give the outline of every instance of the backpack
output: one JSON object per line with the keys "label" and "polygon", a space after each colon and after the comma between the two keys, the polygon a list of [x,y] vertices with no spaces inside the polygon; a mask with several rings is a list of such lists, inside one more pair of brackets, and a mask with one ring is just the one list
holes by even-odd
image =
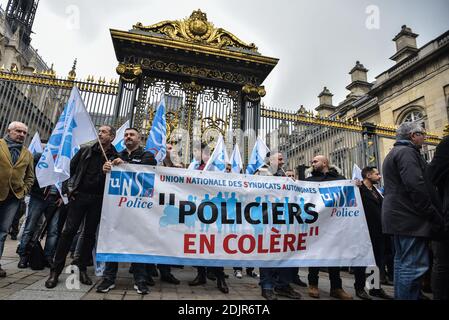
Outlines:
{"label": "backpack", "polygon": [[29,265],[32,270],[44,270],[46,265],[46,261],[43,248],[42,247],[40,241],[35,241],[32,245],[30,249],[29,261]]}

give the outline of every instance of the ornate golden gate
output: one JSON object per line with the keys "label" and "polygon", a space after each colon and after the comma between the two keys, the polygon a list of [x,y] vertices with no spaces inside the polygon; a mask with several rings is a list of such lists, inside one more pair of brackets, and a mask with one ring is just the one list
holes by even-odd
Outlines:
{"label": "ornate golden gate", "polygon": [[[119,65],[116,69],[120,76],[119,90],[126,85],[133,85],[136,99],[133,106],[132,124],[147,134],[157,104],[164,93],[167,102],[169,132],[179,128],[188,133],[189,141],[184,141],[183,151],[184,155],[183,162],[188,163],[191,159],[193,137],[200,135],[207,141],[213,140],[219,132],[226,136],[228,132],[245,131],[249,129],[257,130],[259,125],[260,111],[260,98],[266,94],[262,84],[279,60],[261,55],[254,44],[246,44],[228,31],[214,26],[207,18],[206,14],[197,9],[189,18],[179,21],[165,21],[149,26],[138,23],[129,31],[110,30]],[[177,139],[175,134],[171,139]]]}

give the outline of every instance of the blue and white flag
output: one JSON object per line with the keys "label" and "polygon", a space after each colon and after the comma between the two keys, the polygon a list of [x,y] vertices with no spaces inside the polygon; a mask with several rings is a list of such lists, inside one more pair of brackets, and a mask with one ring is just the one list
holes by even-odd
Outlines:
{"label": "blue and white flag", "polygon": [[42,143],[38,132],[36,132],[32,139],[28,148],[29,151],[34,155],[37,153],[43,153]]}
{"label": "blue and white flag", "polygon": [[154,156],[159,165],[166,157],[166,129],[165,96],[163,95],[157,109],[155,117],[153,121],[152,127],[149,134],[145,150],[151,152]]}
{"label": "blue and white flag", "polygon": [[188,170],[197,170],[201,163],[199,163],[201,162],[195,159],[193,159],[188,168]]}
{"label": "blue and white flag", "polygon": [[357,180],[357,179],[362,181],[363,179],[362,175],[362,171],[358,165],[354,163],[353,167],[352,180]]}
{"label": "blue and white flag", "polygon": [[226,165],[231,162],[229,162],[229,159],[227,154],[226,149],[225,143],[222,135],[220,135],[217,142],[216,146],[213,152],[204,169],[204,171],[225,172],[226,170]]}
{"label": "blue and white flag", "polygon": [[243,168],[243,164],[238,144],[236,144],[232,153],[230,161],[231,165],[231,172],[234,173],[240,174]]}
{"label": "blue and white flag", "polygon": [[261,138],[258,138],[252,152],[246,171],[246,173],[251,175],[253,174],[260,168],[265,164],[265,160],[267,156],[267,155],[270,151],[266,145]]}
{"label": "blue and white flag", "polygon": [[117,151],[117,152],[121,152],[126,149],[124,138],[124,136],[126,129],[128,129],[130,125],[130,121],[128,120],[117,130],[116,135],[116,137],[112,143]]}
{"label": "blue and white flag", "polygon": [[59,185],[70,177],[70,162],[74,155],[79,150],[79,146],[90,141],[98,139],[96,130],[86,109],[83,101],[77,88],[74,87],[67,103],[55,127],[44,151],[36,167],[36,176],[41,188],[52,185]]}

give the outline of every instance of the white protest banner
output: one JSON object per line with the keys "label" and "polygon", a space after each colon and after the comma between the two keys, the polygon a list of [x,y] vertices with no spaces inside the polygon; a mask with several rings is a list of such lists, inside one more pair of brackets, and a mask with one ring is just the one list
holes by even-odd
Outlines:
{"label": "white protest banner", "polygon": [[97,261],[152,263],[160,264],[241,267],[374,266],[375,262],[359,190],[351,181],[315,182],[295,182],[284,177],[252,176],[171,168],[133,165],[117,166],[107,175],[97,249]]}

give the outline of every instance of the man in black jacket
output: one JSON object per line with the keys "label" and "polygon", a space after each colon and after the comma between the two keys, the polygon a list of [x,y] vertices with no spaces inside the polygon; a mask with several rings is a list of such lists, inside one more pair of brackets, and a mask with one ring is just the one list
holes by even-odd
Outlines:
{"label": "man in black jacket", "polygon": [[429,182],[425,179],[426,163],[420,152],[421,148],[425,141],[426,133],[419,123],[403,123],[397,130],[397,141],[392,149],[385,159],[383,165],[383,173],[385,185],[385,196],[382,209],[382,225],[384,233],[393,235],[395,251],[394,265],[395,299],[404,300],[418,300],[421,295],[421,283],[422,277],[429,268],[429,251],[428,242],[443,224],[442,219],[437,209],[432,202],[432,189]]}
{"label": "man in black jacket", "polygon": [[[102,169],[106,160],[113,160],[117,158],[117,152],[112,143],[116,133],[114,128],[107,125],[100,127],[98,133],[99,141],[92,146],[85,146],[80,149],[71,161],[69,187],[69,198],[70,202],[65,224],[58,243],[50,276],[44,285],[48,288],[53,288],[57,285],[59,276],[62,272],[65,266],[66,257],[70,249],[71,243],[83,220],[85,218],[84,235],[85,237],[81,249],[78,266],[80,271],[80,282],[87,285],[92,285],[92,281],[87,274],[87,265],[89,262],[95,242],[95,236],[101,215],[102,206],[105,183],[105,175]],[[108,159],[105,159],[102,148],[105,152]]]}
{"label": "man in black jacket", "polygon": [[[385,240],[382,231],[381,217],[383,197],[378,191],[375,186],[380,182],[381,176],[377,168],[368,166],[362,170],[362,175],[363,181],[359,188],[369,232],[377,267],[382,271],[384,268],[384,246]],[[365,291],[366,277],[366,267],[353,267],[355,279],[355,284],[354,284],[356,296],[364,300],[369,300],[371,299]],[[370,295],[384,299],[392,299],[392,297],[386,294],[384,290],[381,287],[370,289],[369,293]]]}
{"label": "man in black jacket", "polygon": [[[111,162],[106,162],[103,167],[103,171],[106,173],[111,171],[113,165],[119,165],[124,163],[156,166],[157,162],[154,156],[151,152],[147,152],[140,146],[142,139],[141,135],[137,129],[133,128],[129,128],[125,130],[124,141],[126,147],[127,148],[117,155],[120,157]],[[135,290],[140,294],[147,295],[150,291],[146,284],[154,285],[154,282],[151,276],[147,272],[147,264],[137,263],[132,263],[131,267],[132,267],[135,285],[134,286]],[[118,267],[118,262],[107,262],[102,283],[97,288],[97,292],[105,293],[114,288]],[[177,280],[170,272],[169,267],[166,273],[161,272],[161,278],[165,280]]]}
{"label": "man in black jacket", "polygon": [[[325,156],[319,155],[312,159],[313,170],[310,177],[306,178],[306,181],[311,181],[320,182],[327,181],[346,180],[345,177],[339,174],[336,168],[330,166],[329,161]],[[331,287],[330,296],[342,300],[351,300],[352,296],[345,292],[342,287],[342,281],[340,275],[340,267],[329,267],[328,270]],[[312,298],[320,298],[319,288],[318,290],[319,274],[320,268],[316,267],[310,267],[308,276],[309,286],[308,290],[309,294]]]}
{"label": "man in black jacket", "polygon": [[[438,146],[433,159],[428,168],[429,177],[433,185],[438,189],[438,193],[442,202],[446,230],[446,234],[449,229],[449,127],[448,125],[447,134],[443,140]],[[433,295],[435,300],[449,300],[449,240],[448,238],[437,241],[433,241],[432,245],[434,261],[433,260],[432,277],[432,285]]]}

